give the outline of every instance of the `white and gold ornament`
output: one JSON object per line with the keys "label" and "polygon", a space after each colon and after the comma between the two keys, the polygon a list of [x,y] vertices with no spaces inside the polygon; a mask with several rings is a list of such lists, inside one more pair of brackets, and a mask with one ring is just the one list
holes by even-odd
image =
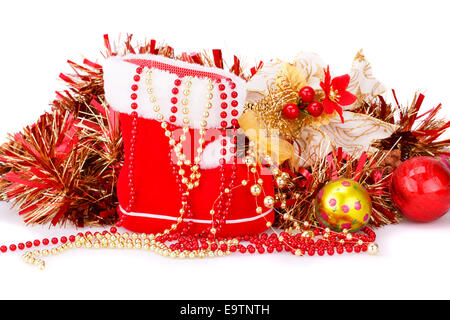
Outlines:
{"label": "white and gold ornament", "polygon": [[[293,145],[295,149],[295,156],[292,160],[295,167],[307,166],[324,157],[333,149],[340,148],[351,156],[359,157],[363,152],[371,153],[374,149],[370,147],[374,140],[388,138],[398,127],[367,115],[350,111],[364,102],[370,102],[385,91],[384,86],[373,77],[371,67],[361,50],[355,56],[350,73],[350,82],[347,90],[356,96],[357,100],[354,104],[343,107],[343,124],[337,112],[316,121],[312,121],[304,127]],[[280,78],[284,73],[289,72],[289,77],[297,82],[302,81],[306,85],[320,92],[320,83],[323,79],[325,64],[317,54],[301,52],[292,63],[279,60],[270,61],[251,78],[247,85],[248,96],[247,100],[251,102],[257,102],[269,93],[270,89],[277,86]]]}

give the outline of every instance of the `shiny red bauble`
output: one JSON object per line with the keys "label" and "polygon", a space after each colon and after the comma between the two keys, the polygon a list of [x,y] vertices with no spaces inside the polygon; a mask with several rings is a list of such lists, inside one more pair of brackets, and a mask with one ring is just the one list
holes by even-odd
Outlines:
{"label": "shiny red bauble", "polygon": [[323,107],[322,103],[316,101],[312,101],[307,107],[307,112],[311,115],[315,117],[316,117],[320,116],[323,112]]}
{"label": "shiny red bauble", "polygon": [[427,222],[435,220],[439,218],[449,211],[450,207],[450,170],[440,161],[432,157],[415,157],[404,162],[393,172],[391,187],[391,197],[395,206],[406,217],[414,221],[421,222]]}
{"label": "shiny red bauble", "polygon": [[306,87],[302,87],[299,91],[299,97],[303,100],[301,101],[307,103],[312,101],[314,101],[313,100],[315,96],[315,92],[313,88],[309,86],[304,86]]}
{"label": "shiny red bauble", "polygon": [[298,117],[299,115],[299,107],[295,104],[286,104],[283,108],[283,116],[288,119],[294,119]]}

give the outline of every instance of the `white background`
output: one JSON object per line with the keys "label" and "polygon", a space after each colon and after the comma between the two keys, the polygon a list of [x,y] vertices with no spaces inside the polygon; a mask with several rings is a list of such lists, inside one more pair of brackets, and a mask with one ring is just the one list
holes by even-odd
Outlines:
{"label": "white background", "polygon": [[[450,58],[448,5],[446,1],[242,1],[83,1],[10,1],[0,4],[0,142],[6,141],[6,136],[33,122],[46,110],[55,90],[63,88],[57,74],[70,71],[65,59],[81,62],[84,57],[102,63],[103,33],[108,33],[113,41],[129,32],[135,34],[136,39],[152,38],[165,41],[180,51],[221,48],[227,53],[245,57],[250,67],[259,61],[277,57],[286,60],[292,59],[298,51],[316,51],[339,74],[347,73],[356,52],[362,47],[373,66],[374,74],[389,87],[394,87],[403,103],[410,101],[418,88],[426,94],[425,109],[443,102],[445,115],[449,115],[450,96],[449,87]],[[351,254],[329,257],[298,258],[288,254],[234,256],[214,259],[176,261],[142,251],[93,250],[81,249],[69,251],[60,256],[47,258],[47,270],[41,271],[22,262],[19,254],[0,254],[0,298],[42,298],[225,299],[404,298],[450,298],[450,250],[450,214],[430,224],[403,223],[378,230],[379,256]],[[25,227],[20,218],[6,203],[0,203],[0,244],[16,243],[34,239],[75,233],[74,228]]]}

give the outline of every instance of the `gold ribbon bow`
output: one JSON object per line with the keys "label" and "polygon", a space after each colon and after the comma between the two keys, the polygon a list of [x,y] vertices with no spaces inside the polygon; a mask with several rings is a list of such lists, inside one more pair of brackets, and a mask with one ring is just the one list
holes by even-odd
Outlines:
{"label": "gold ribbon bow", "polygon": [[255,112],[251,110],[247,110],[239,119],[239,125],[249,139],[255,143],[256,149],[260,155],[267,155],[271,157],[272,161],[282,164],[285,160],[293,159],[295,155],[295,149],[293,145],[286,140],[280,137],[276,134],[270,135],[266,129],[262,120],[260,120]]}

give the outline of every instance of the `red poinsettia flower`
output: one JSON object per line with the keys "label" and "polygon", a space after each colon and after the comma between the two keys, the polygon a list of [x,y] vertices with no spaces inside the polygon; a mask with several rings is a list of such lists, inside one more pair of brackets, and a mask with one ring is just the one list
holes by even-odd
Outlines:
{"label": "red poinsettia flower", "polygon": [[323,103],[324,110],[327,114],[331,114],[335,111],[338,113],[341,119],[342,123],[344,122],[341,106],[352,105],[356,100],[358,98],[346,90],[348,87],[350,80],[350,76],[347,74],[331,79],[330,71],[329,70],[329,65],[326,70],[324,68],[325,76],[324,81],[320,82],[320,85],[324,92],[325,93],[325,97],[322,103]]}

